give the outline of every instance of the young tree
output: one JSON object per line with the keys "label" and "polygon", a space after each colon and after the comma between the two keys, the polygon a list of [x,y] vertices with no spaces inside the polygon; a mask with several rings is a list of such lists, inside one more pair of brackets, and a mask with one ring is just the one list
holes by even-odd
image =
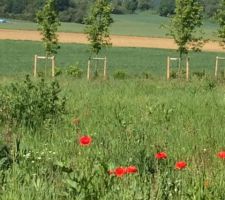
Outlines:
{"label": "young tree", "polygon": [[38,31],[39,30],[40,30],[43,37],[42,39],[44,43],[45,46],[46,56],[49,56],[53,54],[56,54],[58,49],[59,49],[58,41],[58,37],[56,33],[60,24],[58,17],[58,13],[55,6],[55,0],[46,0],[46,4],[44,5],[43,9],[38,12],[37,15],[37,21],[39,25]]}
{"label": "young tree", "polygon": [[203,15],[202,16],[203,8],[201,4],[198,0],[176,0],[176,4],[175,13],[174,17],[172,17],[170,24],[168,28],[169,29],[169,33],[168,35],[172,36],[178,46],[178,49],[181,59],[184,54],[188,55],[188,52],[190,48],[196,51],[200,50],[201,46],[203,45],[202,34],[198,34],[199,29],[202,25],[202,21]]}
{"label": "young tree", "polygon": [[221,0],[220,3],[219,8],[217,14],[217,19],[219,26],[218,32],[218,36],[221,38],[221,42],[220,43],[223,48],[225,48],[225,0]]}
{"label": "young tree", "polygon": [[91,44],[91,48],[92,52],[98,55],[98,54],[102,48],[112,44],[110,43],[109,28],[113,20],[111,17],[112,8],[111,5],[108,0],[96,0],[91,9],[89,16],[86,18],[85,23],[86,24],[85,31],[88,35],[88,40],[89,40]]}

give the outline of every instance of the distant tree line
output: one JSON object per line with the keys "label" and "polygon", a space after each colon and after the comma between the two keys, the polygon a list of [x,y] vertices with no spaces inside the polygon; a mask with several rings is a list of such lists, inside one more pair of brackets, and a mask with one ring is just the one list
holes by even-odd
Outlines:
{"label": "distant tree line", "polygon": [[[138,10],[147,10],[151,9],[158,13],[162,16],[169,16],[174,14],[175,8],[175,0],[109,0],[112,4],[112,14],[123,14],[134,13]],[[36,12],[42,8],[46,0],[0,0],[0,17],[12,18],[29,20],[34,21],[36,16]],[[90,6],[95,0],[55,0],[57,11],[58,9],[60,21],[67,22],[74,22],[83,23],[88,11]],[[199,0],[202,4],[204,8],[205,17],[212,17],[217,9],[219,4],[219,0]]]}
{"label": "distant tree line", "polygon": [[[217,10],[219,6],[219,1],[221,0],[199,0],[199,1],[203,6],[205,18],[210,18],[215,16],[216,10]],[[175,0],[160,0],[158,8],[158,11],[161,16],[169,16],[174,14],[175,8]]]}

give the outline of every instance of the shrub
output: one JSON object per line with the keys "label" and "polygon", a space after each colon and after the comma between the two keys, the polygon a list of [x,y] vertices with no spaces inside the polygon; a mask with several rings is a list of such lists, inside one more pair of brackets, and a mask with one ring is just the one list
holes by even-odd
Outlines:
{"label": "shrub", "polygon": [[83,73],[83,70],[80,68],[78,63],[75,65],[70,65],[66,71],[68,75],[72,76],[76,78],[81,78]]}
{"label": "shrub", "polygon": [[9,147],[0,142],[0,170],[8,169],[9,167],[12,163],[12,159],[10,153]]}
{"label": "shrub", "polygon": [[23,83],[11,83],[10,85],[0,89],[0,123],[9,124],[9,123],[16,126],[23,126],[35,129],[43,125],[46,120],[50,121],[51,123],[55,123],[60,120],[65,112],[65,107],[66,99],[60,96],[59,94],[61,90],[58,82],[54,80],[50,83],[45,82],[43,78],[37,82],[31,81],[28,75]]}
{"label": "shrub", "polygon": [[205,88],[207,90],[211,91],[215,89],[217,87],[217,83],[216,80],[212,79],[207,79],[205,83],[204,89]]}
{"label": "shrub", "polygon": [[142,74],[142,78],[147,79],[153,79],[153,78],[152,74],[147,72],[143,72]]}
{"label": "shrub", "polygon": [[126,72],[122,71],[118,71],[113,74],[114,79],[124,80],[124,79],[128,78],[128,76]]}
{"label": "shrub", "polygon": [[55,76],[59,76],[62,75],[62,70],[58,67],[56,67],[55,70]]}
{"label": "shrub", "polygon": [[186,73],[186,71],[182,69],[180,70],[182,71],[176,71],[172,70],[171,73],[170,77],[173,79],[180,78],[184,78]]}
{"label": "shrub", "polygon": [[206,73],[204,69],[203,71],[199,72],[193,72],[193,76],[194,76],[200,79],[204,78],[206,75]]}

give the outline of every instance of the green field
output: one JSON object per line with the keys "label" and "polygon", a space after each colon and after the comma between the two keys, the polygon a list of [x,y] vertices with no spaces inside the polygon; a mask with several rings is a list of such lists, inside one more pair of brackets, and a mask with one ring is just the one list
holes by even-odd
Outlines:
{"label": "green field", "polygon": [[[174,50],[150,49],[146,48],[121,48],[113,47],[102,53],[103,55],[107,55],[110,75],[118,71],[123,71],[133,76],[146,72],[158,77],[165,77],[166,65],[166,59],[168,55],[173,57],[177,56],[177,52]],[[0,75],[23,75],[32,71],[34,55],[36,54],[40,55],[44,54],[42,45],[40,42],[18,41],[0,41]],[[90,55],[89,48],[87,45],[70,44],[62,44],[57,57],[57,66],[63,70],[70,65],[74,65],[78,63],[79,67],[86,71],[88,59]],[[200,53],[190,53],[191,62],[190,63],[192,72],[196,71],[200,72],[204,70],[209,74],[212,74],[214,69],[216,56],[223,56],[223,53],[204,52]],[[42,62],[38,65],[43,68],[46,62]],[[173,66],[175,70],[177,67],[176,63]]]}
{"label": "green field", "polygon": [[[163,25],[168,24],[169,20],[168,18],[162,17],[159,16],[150,12],[142,12],[137,14],[117,15],[113,15],[114,22],[110,30],[111,34],[123,35],[138,36],[164,37],[166,37],[166,30],[160,27]],[[5,24],[0,24],[0,29],[13,29],[32,30],[36,30],[37,26],[35,23],[23,21],[10,20],[10,22]],[[205,38],[215,39],[217,38],[215,33],[218,26],[214,23],[209,21],[204,21],[203,29],[205,33]],[[84,25],[73,23],[62,23],[61,28],[60,26],[59,31],[68,32],[83,32],[84,28]]]}

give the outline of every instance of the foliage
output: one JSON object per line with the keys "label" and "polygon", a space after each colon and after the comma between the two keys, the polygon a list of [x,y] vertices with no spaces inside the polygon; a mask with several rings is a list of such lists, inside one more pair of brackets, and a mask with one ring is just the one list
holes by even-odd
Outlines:
{"label": "foliage", "polygon": [[138,6],[138,1],[136,0],[124,0],[123,3],[124,7],[129,11],[132,13],[134,13],[135,9],[136,10]]}
{"label": "foliage", "polygon": [[38,11],[37,14],[37,22],[39,25],[38,31],[39,30],[40,30],[43,37],[42,39],[44,43],[45,47],[46,55],[49,56],[52,54],[56,54],[57,53],[57,49],[59,49],[58,40],[56,33],[60,24],[58,17],[58,13],[56,10],[55,4],[55,0],[47,0],[45,5],[42,10]]}
{"label": "foliage", "polygon": [[12,159],[10,154],[10,150],[9,147],[1,142],[0,143],[0,171],[3,170],[8,169],[12,163]]}
{"label": "foliage", "polygon": [[57,122],[62,119],[62,117],[65,112],[65,104],[66,102],[64,96],[63,98],[59,95],[61,90],[57,81],[52,81],[50,84],[46,83],[44,79],[42,79],[36,83],[37,82],[33,82],[28,75],[23,83],[13,83],[10,85],[5,87],[0,90],[1,94],[0,99],[0,111],[1,109],[0,118],[0,124],[7,124],[12,125],[18,127],[23,126],[35,129],[39,128],[47,121],[53,124]]}
{"label": "foliage", "polygon": [[55,76],[59,76],[62,75],[63,72],[61,71],[63,70],[58,67],[55,67]]}
{"label": "foliage", "polygon": [[128,78],[128,76],[126,72],[122,71],[117,71],[113,74],[113,78],[116,79],[123,80],[127,78]]}
{"label": "foliage", "polygon": [[111,6],[108,1],[109,0],[97,0],[93,5],[91,9],[90,13],[86,20],[86,27],[85,31],[88,35],[88,40],[90,41],[91,45],[91,49],[93,53],[98,54],[102,48],[102,47],[106,47],[110,45],[109,28],[109,27],[113,21],[113,20],[110,15],[112,10]]}
{"label": "foliage", "polygon": [[204,69],[203,71],[197,71],[192,73],[193,76],[199,78],[200,79],[204,79],[202,78],[206,77],[206,73]]}
{"label": "foliage", "polygon": [[188,54],[189,46],[195,51],[199,51],[203,43],[202,40],[203,39],[201,34],[197,34],[198,28],[202,27],[202,14],[203,8],[201,4],[200,4],[198,0],[176,0],[176,3],[175,14],[172,18],[170,23],[168,27],[169,31],[168,35],[172,36],[174,40],[178,46],[178,49],[181,59],[183,54]]}
{"label": "foliage", "polygon": [[204,12],[206,17],[208,18],[212,18],[214,17],[217,10],[219,6],[219,1],[221,0],[202,0],[202,3],[204,7]]}
{"label": "foliage", "polygon": [[159,10],[159,14],[160,16],[164,16],[166,17],[174,14],[175,8],[175,0],[161,0],[160,3]]}
{"label": "foliage", "polygon": [[218,32],[218,36],[221,38],[221,42],[220,43],[223,48],[225,48],[225,0],[220,0],[220,3],[219,8],[217,14],[217,19],[219,26]]}
{"label": "foliage", "polygon": [[[122,0],[124,1],[118,0],[109,0],[113,5],[112,13],[117,14],[122,14],[133,13],[139,10],[154,10],[155,12],[159,12],[160,15],[167,16],[173,13],[174,9],[174,0]],[[40,10],[45,2],[45,0],[1,0],[0,5],[0,14],[2,17],[20,19],[26,20],[30,20],[35,21],[35,13]],[[59,17],[61,21],[72,22],[83,23],[88,11],[89,5],[94,0],[56,0],[56,7],[59,12]],[[204,12],[206,17],[213,17],[217,9],[219,4],[219,0],[200,0],[204,8]]]}
{"label": "foliage", "polygon": [[154,0],[139,0],[138,3],[138,9],[143,10],[147,10],[153,8],[154,8],[153,1]]}
{"label": "foliage", "polygon": [[69,75],[76,78],[81,78],[83,73],[83,70],[79,67],[79,63],[75,64],[77,65],[70,65],[67,69],[66,71],[68,75]]}
{"label": "foliage", "polygon": [[[74,2],[70,2],[69,6],[65,9],[62,10],[59,14],[60,21],[67,22],[74,22],[83,24],[84,22],[85,17],[86,17],[90,2],[87,0],[81,0]],[[62,2],[63,4],[63,1]]]}

